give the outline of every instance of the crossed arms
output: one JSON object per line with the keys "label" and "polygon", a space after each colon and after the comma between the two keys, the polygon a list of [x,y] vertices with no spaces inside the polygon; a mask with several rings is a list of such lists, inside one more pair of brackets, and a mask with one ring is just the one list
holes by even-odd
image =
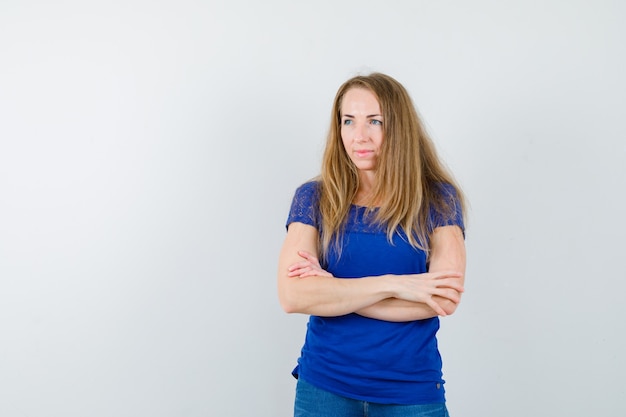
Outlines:
{"label": "crossed arms", "polygon": [[461,229],[457,226],[447,226],[436,228],[431,237],[431,249],[428,272],[420,274],[398,275],[391,274],[350,279],[337,278],[321,268],[317,256],[318,231],[312,226],[295,222],[290,224],[279,256],[278,275],[278,294],[282,308],[289,313],[299,313],[322,316],[336,316],[355,313],[368,317],[389,321],[408,321],[430,318],[438,315],[445,316],[454,313],[460,301],[463,289],[466,259],[464,240]]}

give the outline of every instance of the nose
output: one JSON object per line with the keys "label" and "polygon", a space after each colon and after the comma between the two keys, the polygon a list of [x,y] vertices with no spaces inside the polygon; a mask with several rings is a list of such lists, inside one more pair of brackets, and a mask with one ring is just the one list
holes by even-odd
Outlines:
{"label": "nose", "polygon": [[367,131],[367,126],[364,124],[360,123],[355,127],[354,136],[354,140],[359,143],[365,142],[366,141],[368,136]]}

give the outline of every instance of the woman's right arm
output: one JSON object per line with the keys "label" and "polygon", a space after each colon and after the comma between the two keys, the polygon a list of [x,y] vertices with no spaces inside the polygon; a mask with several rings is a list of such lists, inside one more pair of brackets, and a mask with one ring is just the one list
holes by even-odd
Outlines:
{"label": "woman's right arm", "polygon": [[[446,314],[433,297],[447,294],[449,288],[462,290],[458,283],[458,273],[444,271],[433,274],[422,274],[406,280],[406,276],[388,275],[347,279],[337,278],[320,269],[316,258],[311,255],[318,253],[318,233],[315,227],[298,222],[290,223],[280,254],[278,269],[278,294],[282,308],[289,313],[301,313],[322,316],[339,316],[355,312],[390,298],[396,298],[413,302],[423,303],[439,314]],[[290,266],[308,263],[314,266],[310,272],[303,274],[290,274]],[[309,254],[310,258],[301,254]]]}
{"label": "woman's right arm", "polygon": [[301,313],[322,316],[338,316],[348,314],[394,295],[386,287],[384,280],[377,277],[358,279],[342,279],[333,277],[326,273],[312,274],[306,277],[289,276],[289,266],[302,261],[301,252],[318,253],[318,230],[312,226],[298,222],[293,222],[288,227],[287,234],[280,253],[278,269],[278,293],[281,306],[288,313]]}

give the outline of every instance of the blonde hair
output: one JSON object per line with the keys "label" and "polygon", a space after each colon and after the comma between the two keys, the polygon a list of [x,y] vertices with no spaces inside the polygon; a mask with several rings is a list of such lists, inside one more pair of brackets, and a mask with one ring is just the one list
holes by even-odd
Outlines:
{"label": "blonde hair", "polygon": [[[359,188],[358,170],[346,152],[341,137],[341,111],[342,101],[347,91],[356,88],[368,89],[377,97],[383,117],[383,140],[375,174],[376,181],[370,197],[369,214],[373,212],[372,204],[376,204],[375,221],[386,226],[387,238],[391,242],[394,234],[401,230],[405,233],[410,244],[429,253],[429,238],[434,227],[429,210],[433,210],[444,220],[455,219],[456,204],[460,204],[462,214],[466,211],[463,194],[451,175],[439,159],[434,145],[420,119],[407,91],[398,81],[387,75],[379,73],[352,77],[342,85],[337,92],[333,103],[330,128],[323,157],[321,173],[319,179],[320,185],[319,208],[322,224],[320,236],[321,257],[326,258],[330,247],[334,244],[341,254],[340,238],[343,233],[347,216]],[[457,195],[442,195],[444,184],[452,186]]]}

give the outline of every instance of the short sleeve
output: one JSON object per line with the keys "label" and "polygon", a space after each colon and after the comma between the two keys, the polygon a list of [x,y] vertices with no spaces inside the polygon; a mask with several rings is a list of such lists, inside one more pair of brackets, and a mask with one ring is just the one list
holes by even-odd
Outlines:
{"label": "short sleeve", "polygon": [[302,185],[297,189],[293,198],[290,210],[286,224],[286,226],[294,222],[299,222],[313,226],[319,229],[320,222],[318,209],[319,193],[319,183],[316,181],[310,181]]}
{"label": "short sleeve", "polygon": [[458,225],[465,234],[464,218],[461,204],[455,187],[450,184],[441,184],[439,188],[444,206],[447,210],[440,211],[433,208],[430,211],[430,217],[432,228],[454,225]]}

